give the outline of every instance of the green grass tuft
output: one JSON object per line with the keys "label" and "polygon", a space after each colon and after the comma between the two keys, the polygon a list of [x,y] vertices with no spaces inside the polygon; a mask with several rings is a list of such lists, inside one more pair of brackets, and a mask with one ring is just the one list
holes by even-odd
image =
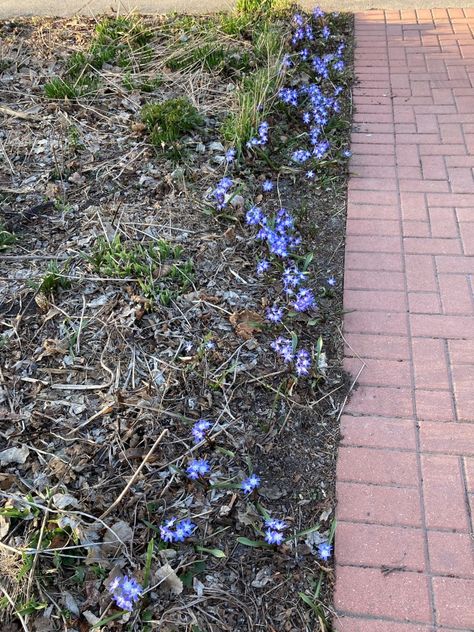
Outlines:
{"label": "green grass tuft", "polygon": [[150,134],[151,143],[157,147],[161,147],[165,144],[178,140],[181,136],[202,124],[203,120],[197,109],[191,103],[187,98],[181,97],[167,100],[161,103],[152,103],[144,105],[141,112],[142,121],[146,124]]}
{"label": "green grass tuft", "polygon": [[189,260],[182,262],[170,263],[181,257],[183,249],[179,246],[174,246],[164,240],[159,240],[147,245],[133,242],[124,244],[118,234],[111,242],[100,236],[96,241],[93,252],[89,261],[96,272],[104,276],[115,278],[130,278],[135,280],[146,298],[157,301],[164,305],[169,305],[174,297],[191,283],[193,271],[193,263]]}
{"label": "green grass tuft", "polygon": [[116,17],[118,18],[106,18],[97,24],[95,29],[96,33],[95,42],[97,46],[101,47],[112,46],[116,47],[124,44],[132,48],[138,48],[143,46],[149,42],[153,35],[151,31],[145,27],[143,23],[137,18]]}

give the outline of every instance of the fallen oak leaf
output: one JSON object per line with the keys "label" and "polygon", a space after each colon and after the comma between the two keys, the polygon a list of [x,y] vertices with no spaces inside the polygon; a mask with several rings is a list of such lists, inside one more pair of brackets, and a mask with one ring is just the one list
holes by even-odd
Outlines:
{"label": "fallen oak leaf", "polygon": [[262,327],[264,320],[260,314],[250,310],[240,310],[242,311],[235,312],[229,317],[229,321],[234,328],[236,334],[245,340],[250,340],[253,336],[254,332],[260,330]]}

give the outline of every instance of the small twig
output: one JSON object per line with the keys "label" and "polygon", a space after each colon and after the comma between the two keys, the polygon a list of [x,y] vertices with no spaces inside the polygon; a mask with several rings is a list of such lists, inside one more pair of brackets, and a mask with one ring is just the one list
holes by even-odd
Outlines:
{"label": "small twig", "polygon": [[19,260],[17,261],[26,260],[54,260],[59,261],[66,260],[70,257],[65,256],[55,255],[6,255],[0,254],[0,260]]}
{"label": "small twig", "polygon": [[4,105],[0,105],[0,113],[2,113],[6,115],[24,120],[34,120],[38,117],[36,117],[30,114],[24,112],[16,111]]}
{"label": "small twig", "polygon": [[80,356],[80,340],[83,326],[84,316],[86,308],[86,300],[84,295],[82,296],[83,304],[82,311],[77,333],[76,348],[76,354]]}
{"label": "small twig", "polygon": [[67,433],[67,437],[77,432],[96,419],[113,411],[114,403],[109,402],[100,410],[91,416],[87,419],[81,424]]}
{"label": "small twig", "polygon": [[37,547],[31,567],[28,580],[26,595],[25,601],[28,602],[30,596],[36,568],[38,561],[45,529],[46,525],[49,515],[49,501],[48,505],[45,510],[39,534],[38,538]]}
{"label": "small twig", "polygon": [[150,457],[164,436],[168,433],[168,429],[164,429],[145,456],[142,462],[133,475],[118,497],[100,517],[102,521],[121,501],[127,493],[141,472],[148,461]]}

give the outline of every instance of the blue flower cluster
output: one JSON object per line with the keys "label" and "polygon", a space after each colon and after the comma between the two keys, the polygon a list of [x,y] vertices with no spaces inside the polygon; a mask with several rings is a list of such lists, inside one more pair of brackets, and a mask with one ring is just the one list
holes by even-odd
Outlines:
{"label": "blue flower cluster", "polygon": [[246,143],[246,147],[251,148],[257,146],[263,146],[267,144],[268,140],[268,134],[269,126],[268,122],[264,121],[259,124],[257,136],[252,138]]}
{"label": "blue flower cluster", "polygon": [[[293,17],[294,28],[291,37],[291,42],[294,52],[286,56],[283,64],[284,68],[297,67],[300,62],[309,65],[315,75],[310,83],[304,82],[300,86],[282,87],[278,94],[280,100],[286,105],[303,110],[301,117],[307,128],[306,135],[310,146],[294,150],[291,157],[294,162],[300,164],[306,163],[312,159],[319,161],[326,157],[331,150],[331,144],[324,136],[324,129],[333,114],[340,112],[340,104],[338,98],[343,88],[337,84],[338,76],[345,70],[344,57],[345,44],[332,34],[329,26],[325,22],[325,13],[318,7],[308,19],[298,12]],[[330,45],[334,51],[318,55],[319,41],[323,43],[325,52]],[[342,152],[343,157],[348,157],[347,152]]]}
{"label": "blue flower cluster", "polygon": [[[341,109],[339,98],[344,88],[338,84],[345,67],[343,58],[345,45],[331,29],[323,10],[316,8],[310,17],[297,12],[293,17],[293,28],[290,38],[293,51],[283,56],[280,73],[295,69],[304,71],[306,78],[297,84],[294,77],[290,84],[281,88],[276,96],[282,103],[297,111],[297,119],[303,121],[304,132],[297,137],[304,139],[304,146],[293,148],[291,158],[294,163],[304,166],[304,176],[308,181],[315,178],[317,165],[338,150],[341,157],[350,158],[350,150],[341,151],[331,145],[328,126],[331,120]],[[292,214],[285,207],[269,212],[254,204],[245,214],[246,224],[256,230],[255,237],[268,251],[268,258],[262,258],[257,262],[256,273],[259,278],[271,270],[281,270],[282,299],[278,299],[266,309],[266,319],[282,329],[286,313],[293,317],[298,313],[307,313],[318,308],[314,292],[308,285],[307,262],[301,270],[299,263],[301,256],[298,250],[302,242]],[[312,368],[312,354],[306,348],[298,348],[297,337],[291,334],[292,338],[279,335],[270,345],[283,362],[291,366],[298,377],[310,376]],[[175,518],[161,526],[162,539],[169,542],[182,541],[194,532],[196,526],[188,520],[175,524]],[[218,210],[222,210],[231,199],[230,189],[235,185],[231,178],[223,176],[211,194]],[[281,545],[284,541],[285,522],[270,518],[265,521],[265,541],[272,545]],[[201,458],[190,461],[186,471],[188,478],[195,480],[208,475],[212,468],[208,460]],[[259,124],[256,135],[246,142],[247,149],[266,146],[269,141],[269,123],[264,121]],[[192,433],[195,443],[203,442],[211,425],[209,421],[201,419],[193,426]],[[252,474],[239,483],[244,495],[250,495],[259,487],[261,480],[256,474]],[[326,560],[332,555],[332,546],[327,542],[321,542],[318,548],[319,558]],[[232,146],[225,151],[226,170],[236,157],[236,150]],[[261,184],[262,193],[270,194],[275,186],[269,176]],[[331,276],[326,282],[330,288],[336,282]],[[263,105],[257,109],[263,113]]]}
{"label": "blue flower cluster", "polygon": [[257,475],[253,474],[241,482],[241,487],[245,494],[249,494],[255,490],[260,485],[261,479]]}
{"label": "blue flower cluster", "polygon": [[247,225],[260,227],[255,239],[265,242],[271,254],[281,258],[287,258],[291,252],[295,251],[301,243],[301,238],[299,234],[295,229],[294,217],[285,209],[281,208],[272,216],[266,216],[260,207],[253,207],[246,213],[246,221]]}
{"label": "blue flower cluster", "polygon": [[139,599],[143,593],[143,589],[134,578],[130,578],[126,575],[121,577],[115,577],[109,584],[108,589],[118,607],[128,611],[132,611],[134,605]]}
{"label": "blue flower cluster", "polygon": [[282,358],[284,362],[288,364],[293,363],[296,374],[300,377],[309,375],[311,367],[311,355],[307,350],[302,349],[295,351],[293,343],[290,339],[280,336],[270,344],[271,348]]}
{"label": "blue flower cluster", "polygon": [[175,542],[182,542],[193,534],[197,527],[191,520],[187,519],[176,522],[177,518],[171,518],[160,527],[160,536],[163,541],[168,543]]}
{"label": "blue flower cluster", "polygon": [[211,427],[211,423],[208,420],[201,419],[195,423],[192,429],[192,433],[195,443],[199,443],[204,440],[208,429]]}
{"label": "blue flower cluster", "polygon": [[276,545],[282,545],[284,538],[284,531],[287,527],[286,523],[280,520],[276,519],[266,519],[265,522],[265,533],[264,537],[265,541],[269,544]]}
{"label": "blue flower cluster", "polygon": [[210,465],[207,459],[193,459],[190,463],[186,470],[187,474],[190,479],[195,480],[199,478],[204,476],[210,472]]}
{"label": "blue flower cluster", "polygon": [[228,193],[229,189],[234,185],[233,180],[227,177],[223,177],[218,183],[216,187],[211,194],[214,199],[216,203],[216,209],[221,210],[226,206],[227,202]]}
{"label": "blue flower cluster", "polygon": [[[288,259],[301,243],[301,236],[296,232],[294,217],[285,209],[280,209],[272,216],[266,215],[260,207],[253,206],[246,214],[246,225],[258,228],[256,239],[262,241],[266,244],[270,254],[283,259]],[[290,301],[291,307],[297,312],[306,312],[318,308],[313,291],[309,288],[300,286],[305,283],[307,276],[306,272],[300,270],[295,262],[289,262],[283,271],[282,280],[283,292]],[[302,349],[297,353],[291,340],[280,337],[270,345],[286,363],[294,363],[296,373],[299,377],[309,375],[311,364],[311,356],[306,350]],[[266,319],[277,325],[282,322],[285,311],[283,307],[276,303],[266,310]],[[270,267],[270,263],[264,259],[257,263],[257,275],[262,276]]]}

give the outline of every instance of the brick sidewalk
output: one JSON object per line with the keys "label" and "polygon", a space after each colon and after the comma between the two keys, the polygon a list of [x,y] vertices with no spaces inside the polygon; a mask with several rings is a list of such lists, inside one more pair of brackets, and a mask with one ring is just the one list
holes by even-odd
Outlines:
{"label": "brick sidewalk", "polygon": [[342,441],[338,463],[338,527],[336,537],[336,629],[340,632],[473,632],[474,626],[474,311],[473,293],[474,253],[474,9],[373,11],[356,15],[356,73],[360,81],[354,91],[355,112],[348,203],[345,286],[346,367],[354,374],[366,363],[355,392],[342,418]]}

